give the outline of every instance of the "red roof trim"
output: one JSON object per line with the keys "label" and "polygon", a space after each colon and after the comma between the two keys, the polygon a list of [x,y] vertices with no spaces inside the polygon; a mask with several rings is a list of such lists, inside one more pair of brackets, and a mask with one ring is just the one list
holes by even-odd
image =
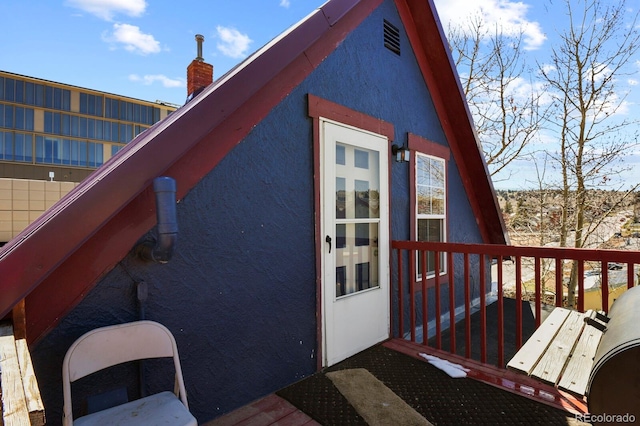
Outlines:
{"label": "red roof trim", "polygon": [[[394,0],[432,98],[458,168],[472,208],[479,223],[481,234],[485,243],[504,244],[508,241],[506,231],[489,174],[480,146],[456,69],[449,52],[448,45],[432,0]],[[434,40],[442,41],[437,44]]]}

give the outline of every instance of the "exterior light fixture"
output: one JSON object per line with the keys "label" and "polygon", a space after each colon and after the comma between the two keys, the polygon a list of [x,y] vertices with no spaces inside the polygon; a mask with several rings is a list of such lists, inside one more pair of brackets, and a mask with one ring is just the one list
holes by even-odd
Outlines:
{"label": "exterior light fixture", "polygon": [[392,153],[395,157],[396,158],[396,162],[408,162],[410,158],[410,151],[407,147],[403,146],[401,147],[395,144],[393,144],[391,148],[392,148]]}

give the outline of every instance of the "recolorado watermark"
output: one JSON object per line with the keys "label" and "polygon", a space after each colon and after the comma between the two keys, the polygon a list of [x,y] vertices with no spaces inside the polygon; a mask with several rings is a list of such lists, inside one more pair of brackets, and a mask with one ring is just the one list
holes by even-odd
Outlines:
{"label": "recolorado watermark", "polygon": [[609,413],[595,414],[586,413],[584,414],[576,414],[575,416],[576,420],[583,422],[590,423],[635,423],[636,419],[635,415],[627,413],[625,414],[607,414]]}

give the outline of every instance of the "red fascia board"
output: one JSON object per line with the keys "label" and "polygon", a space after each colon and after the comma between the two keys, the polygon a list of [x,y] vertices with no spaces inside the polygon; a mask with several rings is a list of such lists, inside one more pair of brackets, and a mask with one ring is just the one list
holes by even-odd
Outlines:
{"label": "red fascia board", "polygon": [[[333,26],[337,22],[350,10],[357,5],[363,1],[361,0],[343,0],[345,1],[338,2],[334,1],[325,3],[321,8],[322,11],[329,25]],[[380,4],[380,1],[375,0],[371,2],[377,5]]]}
{"label": "red fascia board", "polygon": [[469,110],[460,83],[455,66],[449,52],[448,43],[443,31],[432,0],[395,0],[401,18],[430,92],[444,131],[455,159],[472,208],[477,219],[483,240],[487,243],[507,244],[506,228],[500,211],[487,167],[485,163]]}
{"label": "red fascia board", "polygon": [[[332,51],[381,1],[360,2],[346,13],[333,27],[329,26],[321,13],[316,13],[256,58],[207,88],[191,102],[168,117],[165,124],[126,149],[139,151],[133,169],[124,174],[120,165],[104,176],[104,180],[109,180],[110,173],[120,176],[119,183],[128,188],[130,197],[123,202],[119,198],[111,203],[110,214],[93,228],[85,229],[87,236],[77,235],[73,248],[61,254],[57,263],[41,274],[30,277],[38,286],[27,297],[27,319],[28,341],[36,341],[55,325],[60,318],[81,300],[99,278],[122,259],[141,235],[155,223],[153,194],[149,186],[153,178],[162,174],[174,177],[178,184],[178,198],[182,198],[203,177],[238,143]],[[54,237],[71,224],[67,219],[52,229],[42,229],[38,236]],[[135,173],[140,176],[137,188],[133,187],[127,174]],[[102,192],[93,200],[100,206],[100,196],[107,196],[109,185],[104,185]],[[2,296],[0,308],[10,307],[15,303]],[[12,295],[16,302],[27,294],[22,287],[21,292]],[[60,292],[60,283],[64,283],[65,292]]]}

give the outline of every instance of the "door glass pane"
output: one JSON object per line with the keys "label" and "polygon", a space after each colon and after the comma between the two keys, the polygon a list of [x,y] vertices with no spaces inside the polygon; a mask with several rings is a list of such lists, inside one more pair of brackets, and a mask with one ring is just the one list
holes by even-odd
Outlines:
{"label": "door glass pane", "polygon": [[369,182],[360,180],[355,180],[354,184],[355,190],[355,218],[370,218],[369,200]]}
{"label": "door glass pane", "polygon": [[346,225],[342,224],[337,224],[336,227],[336,240],[335,245],[336,249],[342,249],[346,247]]}
{"label": "door glass pane", "polygon": [[337,144],[336,149],[336,164],[345,165],[346,165],[345,154],[345,147]]}
{"label": "door glass pane", "polygon": [[378,250],[379,220],[380,215],[379,204],[380,179],[379,174],[379,152],[337,142],[336,147],[335,172],[336,213],[335,219],[336,293],[336,298],[380,286],[378,279],[379,273]]}
{"label": "door glass pane", "polygon": [[336,219],[348,219],[379,218],[379,152],[354,147],[338,143],[336,147]]}
{"label": "door glass pane", "polygon": [[354,166],[359,168],[368,169],[369,167],[369,153],[370,152],[362,150],[356,149],[354,151]]}
{"label": "door glass pane", "polygon": [[336,177],[336,219],[342,219],[346,218],[346,182],[344,178]]}
{"label": "door glass pane", "polygon": [[364,290],[379,287],[378,236],[378,223],[353,223],[349,224],[336,224],[336,231],[336,246],[336,298]]}

